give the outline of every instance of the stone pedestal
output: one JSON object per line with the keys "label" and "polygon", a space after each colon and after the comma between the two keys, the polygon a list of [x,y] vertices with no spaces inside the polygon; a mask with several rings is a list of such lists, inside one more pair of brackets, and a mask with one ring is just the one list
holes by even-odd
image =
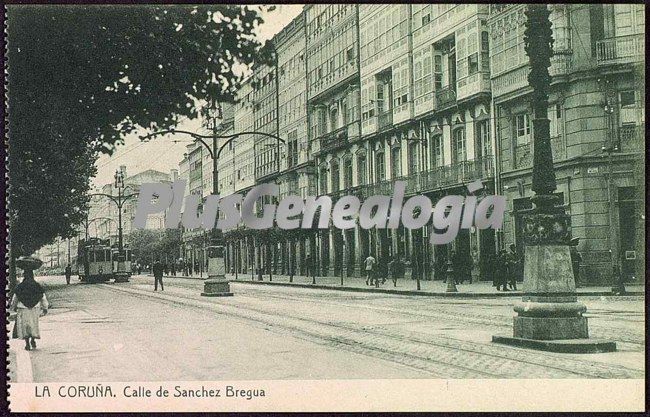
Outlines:
{"label": "stone pedestal", "polygon": [[525,294],[520,302],[515,304],[514,309],[517,314],[513,319],[513,337],[501,336],[493,336],[493,342],[558,352],[585,353],[616,351],[615,343],[606,341],[589,339],[587,318],[582,315],[586,310],[586,306],[578,301],[575,292],[575,284],[571,266],[569,245],[532,245],[526,247],[524,262],[524,275],[523,290]]}
{"label": "stone pedestal", "polygon": [[209,278],[204,281],[204,291],[200,294],[203,296],[212,297],[229,296],[233,296],[233,294],[230,290],[230,285],[228,280],[226,280],[224,275],[224,277],[219,277]]}
{"label": "stone pedestal", "polygon": [[117,283],[129,282],[130,273],[126,270],[126,265],[124,260],[118,260],[117,265],[117,270],[114,275],[114,281]]}
{"label": "stone pedestal", "polygon": [[223,247],[219,246],[208,248],[209,257],[208,260],[208,277],[204,282],[204,291],[200,294],[203,296],[211,297],[232,296],[233,294],[230,290],[230,285],[225,276],[225,265],[223,255]]}

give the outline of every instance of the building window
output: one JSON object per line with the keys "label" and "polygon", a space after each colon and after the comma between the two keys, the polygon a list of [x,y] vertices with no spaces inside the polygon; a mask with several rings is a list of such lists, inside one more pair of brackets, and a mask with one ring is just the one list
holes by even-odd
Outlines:
{"label": "building window", "polygon": [[385,164],[384,153],[382,152],[378,152],[375,157],[375,182],[380,182],[386,179],[385,176]]}
{"label": "building window", "polygon": [[478,53],[474,53],[468,57],[469,75],[472,75],[478,72],[479,72],[479,66]]}
{"label": "building window", "polygon": [[338,127],[338,111],[336,108],[332,110],[330,114],[331,130],[332,131],[336,130]]}
{"label": "building window", "polygon": [[344,188],[347,189],[351,188],[353,185],[353,175],[352,162],[352,158],[346,158],[344,161]]}
{"label": "building window", "polygon": [[621,108],[631,107],[635,107],[635,92],[633,91],[621,91],[620,94],[620,104]]}
{"label": "building window", "polygon": [[442,53],[438,52],[434,54],[434,68],[433,66],[434,73],[434,89],[437,91],[443,88],[443,83],[442,72],[443,74]]}
{"label": "building window", "polygon": [[481,53],[482,71],[488,73],[490,70],[489,47],[489,33],[486,31],[481,31]]}
{"label": "building window", "polygon": [[550,123],[550,136],[553,137],[561,136],[562,132],[562,112],[561,105],[558,103],[549,107],[548,112],[548,116]]}
{"label": "building window", "polygon": [[[432,86],[431,77],[432,79],[432,56],[430,50],[422,50],[414,54],[414,99],[417,105],[419,100],[423,96],[425,100],[431,98]],[[425,97],[428,94],[429,94],[429,97]]]}
{"label": "building window", "polygon": [[327,169],[323,166],[320,170],[319,181],[320,179],[320,191],[321,195],[326,194],[328,189],[327,184]]}
{"label": "building window", "polygon": [[635,34],[644,32],[645,26],[644,9],[644,5],[624,4],[614,4],[615,34],[617,37]]}
{"label": "building window", "polygon": [[453,152],[453,162],[456,163],[466,161],[465,131],[465,128],[458,128],[453,131],[453,140],[452,144]]}
{"label": "building window", "polygon": [[516,141],[517,145],[525,144],[530,142],[531,127],[530,124],[530,118],[528,113],[523,113],[515,115],[515,127]]}
{"label": "building window", "polygon": [[367,181],[366,178],[366,157],[365,155],[361,155],[357,157],[357,177],[358,185],[365,185]]}
{"label": "building window", "polygon": [[[527,62],[528,58],[524,49],[524,25],[503,25],[503,28],[498,28],[495,23],[492,32],[491,52],[490,50],[492,77],[519,66]],[[502,22],[497,23],[504,23],[508,20],[515,20],[517,11],[509,14],[504,14]]]}
{"label": "building window", "polygon": [[298,151],[297,134],[297,130],[293,130],[287,135],[288,149],[288,167],[292,167],[298,163]]}
{"label": "building window", "polygon": [[340,183],[339,179],[340,179],[339,165],[337,161],[333,160],[332,159],[331,166],[331,181],[332,187],[331,192],[335,192],[339,191],[340,187]]}
{"label": "building window", "polygon": [[401,155],[400,148],[396,147],[391,150],[391,172],[392,178],[399,178],[401,175]]}
{"label": "building window", "polygon": [[492,151],[490,133],[490,121],[491,120],[488,119],[478,122],[477,127],[477,140],[478,138],[477,155],[479,157],[488,157],[492,155]]}
{"label": "building window", "polygon": [[417,172],[418,163],[417,158],[418,154],[417,143],[412,143],[409,145],[408,166],[408,173],[409,175],[413,174]]}
{"label": "building window", "polygon": [[437,134],[431,137],[431,141],[432,145],[431,150],[432,155],[431,160],[435,168],[436,167],[440,167],[444,165],[444,155],[443,142],[443,138],[441,134]]}

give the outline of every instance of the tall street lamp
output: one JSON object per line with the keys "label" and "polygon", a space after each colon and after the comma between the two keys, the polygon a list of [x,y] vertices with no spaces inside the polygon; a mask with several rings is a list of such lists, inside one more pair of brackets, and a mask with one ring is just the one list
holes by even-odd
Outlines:
{"label": "tall street lamp", "polygon": [[534,204],[533,210],[523,216],[525,245],[523,297],[513,308],[519,315],[514,317],[513,337],[493,336],[493,342],[559,352],[583,353],[612,351],[616,349],[616,343],[589,339],[585,305],[577,301],[570,252],[570,219],[554,194],[556,181],[551,149],[548,110],[550,79],[549,69],[553,42],[549,8],[546,4],[530,4],[526,6],[525,50],[529,58],[530,70],[528,80],[532,89],[531,104],[534,113],[533,126],[533,140],[534,148],[532,174],[532,190],[536,193],[531,199]]}
{"label": "tall street lamp", "polygon": [[[236,133],[229,135],[218,135],[219,127],[216,122],[212,124],[212,135],[204,135],[183,130],[172,129],[159,131],[145,135],[140,137],[141,140],[147,140],[157,136],[169,134],[180,134],[189,135],[204,146],[207,150],[212,160],[213,181],[212,194],[219,195],[218,182],[218,160],[223,150],[232,142],[239,137],[251,135],[268,137],[274,139],[280,143],[286,144],[285,140],[276,135],[264,132],[248,131]],[[213,245],[208,248],[208,278],[204,282],[204,290],[200,295],[207,296],[232,296],[229,283],[225,276],[225,268],[223,256],[223,246],[216,246],[222,242],[222,236],[221,231],[215,227],[212,234]],[[207,143],[206,139],[212,139],[212,147]],[[219,140],[226,140],[219,148],[218,143]],[[219,219],[219,209],[217,205],[216,214],[216,218]]]}
{"label": "tall street lamp", "polygon": [[117,270],[115,273],[115,282],[129,282],[129,271],[126,270],[125,257],[123,246],[123,235],[122,212],[124,204],[131,199],[136,197],[139,193],[124,194],[124,190],[129,187],[124,184],[124,172],[121,170],[116,170],[114,177],[115,180],[114,185],[118,192],[117,196],[103,193],[95,193],[90,196],[101,196],[110,199],[118,207],[118,249]]}

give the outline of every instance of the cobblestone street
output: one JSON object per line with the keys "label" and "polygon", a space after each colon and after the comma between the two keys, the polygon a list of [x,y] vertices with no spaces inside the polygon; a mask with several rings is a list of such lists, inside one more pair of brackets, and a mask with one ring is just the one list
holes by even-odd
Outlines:
{"label": "cobblestone street", "polygon": [[514,297],[464,299],[460,298],[423,297],[239,284],[232,283],[233,298],[201,298],[202,280],[166,278],[164,292],[153,292],[153,278],[141,275],[124,284],[62,285],[63,277],[43,278],[52,305],[49,314],[41,320],[42,338],[38,350],[30,352],[34,382],[61,381],[192,380],[237,379],[410,378],[644,378],[644,314],[642,297],[612,297],[588,296],[579,298],[587,305],[591,337],[615,340],[618,346],[618,352],[586,355],[550,353],[491,344],[491,335],[511,333]]}

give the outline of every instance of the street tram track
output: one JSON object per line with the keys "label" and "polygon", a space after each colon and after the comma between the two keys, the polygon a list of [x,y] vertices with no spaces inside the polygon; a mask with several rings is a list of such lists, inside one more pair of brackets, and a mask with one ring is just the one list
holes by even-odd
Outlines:
{"label": "street tram track", "polygon": [[[179,294],[169,295],[154,294],[135,288],[119,288],[108,285],[109,289],[128,293],[133,296],[202,309],[206,307],[218,313],[271,326],[275,329],[297,336],[295,332],[308,336],[310,340],[333,346],[342,346],[350,351],[380,358],[425,371],[440,377],[465,378],[485,377],[490,378],[516,378],[528,373],[541,377],[559,377],[614,378],[642,378],[644,372],[624,367],[549,355],[539,352],[531,353],[518,349],[493,346],[443,337],[425,339],[422,334],[413,332],[401,333],[394,330],[369,326],[355,326],[350,324],[326,322],[311,318],[288,316],[286,311],[276,310],[264,310],[253,307],[210,302]],[[400,343],[396,346],[385,346],[381,339],[389,339]],[[559,361],[572,365],[573,370],[560,366]],[[406,351],[409,346],[417,353]],[[531,366],[539,369],[531,371]]]}
{"label": "street tram track", "polygon": [[[448,319],[450,315],[458,319],[477,324],[490,326],[496,328],[511,327],[512,323],[512,316],[498,316],[476,313],[459,312],[449,308],[449,303],[436,304],[437,311],[428,310],[424,313],[420,311],[412,311],[406,312],[396,308],[358,304],[348,304],[341,302],[335,302],[324,300],[319,303],[337,306],[343,306],[353,308],[363,308],[371,310],[388,312],[405,315],[410,318],[414,317],[429,318],[437,318]],[[619,329],[606,329],[596,324],[590,324],[591,334],[598,338],[614,338],[618,341],[628,343],[640,345],[645,345],[645,340],[636,336],[631,332]],[[267,293],[263,293],[265,297],[285,300],[290,299],[297,301],[304,301],[302,297],[288,296],[280,296]],[[642,321],[637,321],[625,320],[630,322],[642,324]],[[243,293],[242,296],[255,297]],[[587,317],[593,317],[586,314]]]}
{"label": "street tram track", "polygon": [[[440,319],[447,320],[451,317],[482,326],[488,326],[496,329],[511,328],[512,324],[512,316],[498,316],[476,313],[454,311],[447,303],[436,304],[437,311],[427,310],[424,313],[422,310],[406,311],[395,308],[379,306],[373,306],[366,304],[350,304],[345,302],[333,301],[318,299],[319,303],[340,307],[341,306],[352,308],[362,308],[375,311],[386,312],[403,315],[412,318],[416,317],[424,319]],[[596,324],[590,324],[590,332],[594,338],[609,338],[614,339],[619,342],[641,345],[645,345],[645,340],[641,339],[633,333],[622,329],[606,329]],[[261,295],[267,298],[272,298],[284,301],[291,300],[298,302],[305,302],[307,298],[315,298],[313,297],[304,297],[288,295],[278,295],[255,289],[252,291]],[[195,288],[197,286],[186,282],[174,282],[174,285],[185,288]],[[253,298],[256,296],[244,293],[237,296]]]}

